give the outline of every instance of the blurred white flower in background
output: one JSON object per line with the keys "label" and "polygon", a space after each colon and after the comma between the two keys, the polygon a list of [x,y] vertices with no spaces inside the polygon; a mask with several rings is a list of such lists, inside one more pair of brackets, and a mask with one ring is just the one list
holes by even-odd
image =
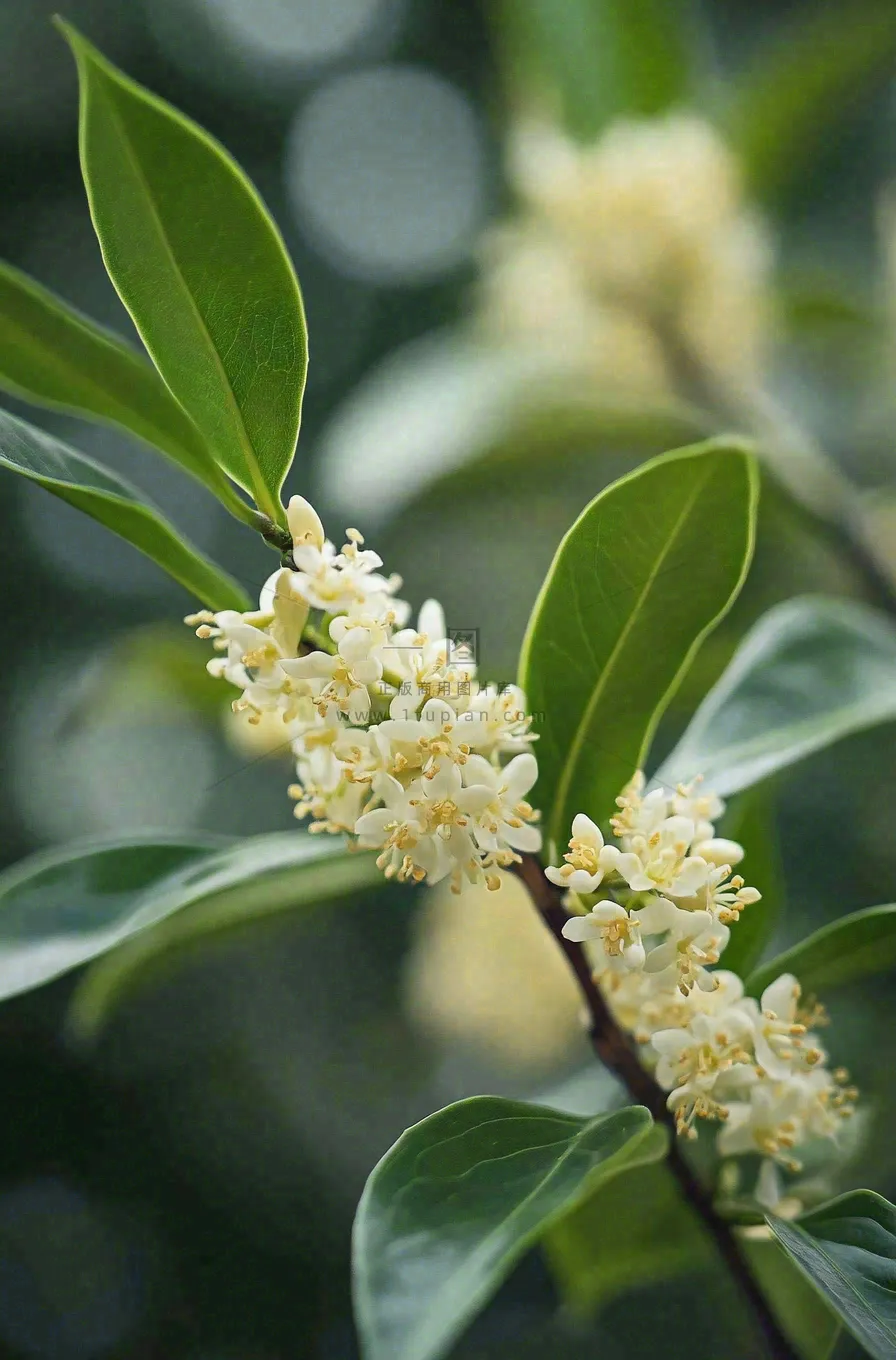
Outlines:
{"label": "blurred white flower in background", "polygon": [[371,517],[404,503],[433,478],[487,450],[498,434],[537,411],[586,399],[623,410],[647,404],[671,412],[696,399],[697,406],[739,408],[759,397],[774,338],[771,285],[773,255],[770,234],[743,194],[739,164],[710,124],[694,114],[679,111],[662,118],[616,121],[592,145],[578,145],[547,123],[522,123],[509,134],[508,171],[517,206],[511,216],[487,230],[480,243],[481,274],[472,296],[472,313],[464,325],[403,348],[362,381],[324,431],[321,450],[325,493],[338,506],[362,496]]}
{"label": "blurred white flower in background", "polygon": [[449,1048],[456,1043],[486,1055],[506,1073],[548,1072],[584,1050],[581,1005],[568,965],[531,905],[522,882],[507,874],[500,894],[473,887],[459,898],[442,885],[428,893],[416,926],[413,946],[405,967],[405,1007],[414,1024],[436,1042]]}
{"label": "blurred white flower in background", "polygon": [[705,366],[741,381],[754,382],[764,369],[769,335],[769,277],[773,252],[764,225],[745,203],[738,164],[709,123],[684,111],[660,119],[618,120],[593,145],[579,146],[547,124],[523,123],[510,135],[509,173],[522,207],[517,219],[495,229],[486,240],[480,304],[482,326],[499,341],[527,336],[591,363],[604,379],[654,388],[667,380],[661,339],[671,337]]}

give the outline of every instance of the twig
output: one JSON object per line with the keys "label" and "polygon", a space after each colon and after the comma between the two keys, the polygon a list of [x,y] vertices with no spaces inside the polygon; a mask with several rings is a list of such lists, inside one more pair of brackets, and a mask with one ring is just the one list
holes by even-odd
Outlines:
{"label": "twig", "polygon": [[561,901],[562,891],[550,883],[536,857],[525,854],[517,870],[542,918],[562,950],[576,978],[588,1009],[590,1038],[599,1060],[621,1080],[635,1101],[647,1108],[656,1122],[666,1125],[671,1131],[668,1165],[685,1199],[697,1215],[714,1242],[735,1283],[752,1310],[772,1360],[798,1360],[797,1354],[788,1342],[755,1279],[729,1224],[716,1213],[712,1196],[678,1149],[674,1120],[666,1105],[666,1095],[642,1064],[633,1041],[618,1027],[596,982],[581,945],[565,938],[561,930],[568,917]]}

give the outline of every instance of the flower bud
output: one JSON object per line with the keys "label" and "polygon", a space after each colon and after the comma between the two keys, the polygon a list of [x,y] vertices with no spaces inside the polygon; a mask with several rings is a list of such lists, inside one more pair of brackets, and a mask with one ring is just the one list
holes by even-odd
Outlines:
{"label": "flower bud", "polygon": [[307,545],[322,547],[325,537],[323,525],[313,506],[301,496],[295,495],[290,498],[286,512],[289,529],[295,548]]}
{"label": "flower bud", "polygon": [[719,837],[715,837],[704,841],[694,846],[692,853],[697,856],[718,867],[725,865],[732,867],[738,864],[744,857],[744,849],[739,843],[733,840]]}

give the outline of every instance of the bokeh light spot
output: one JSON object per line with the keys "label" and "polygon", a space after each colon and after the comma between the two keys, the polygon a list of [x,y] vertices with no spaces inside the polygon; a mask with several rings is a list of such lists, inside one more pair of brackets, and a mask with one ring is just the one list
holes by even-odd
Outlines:
{"label": "bokeh light spot", "polygon": [[293,123],[287,153],[287,186],[301,223],[319,249],[344,273],[381,282],[417,282],[447,271],[467,256],[484,214],[484,155],[480,129],[464,93],[434,73],[408,67],[383,66],[334,78],[312,95]]}

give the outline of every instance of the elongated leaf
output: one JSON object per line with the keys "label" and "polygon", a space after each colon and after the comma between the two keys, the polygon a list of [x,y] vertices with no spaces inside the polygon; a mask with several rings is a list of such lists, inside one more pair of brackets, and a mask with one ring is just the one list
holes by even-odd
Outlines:
{"label": "elongated leaf", "polygon": [[95,839],[32,856],[0,874],[0,1000],[31,989],[75,967],[117,942],[121,920],[126,919],[133,903],[171,875],[207,858],[225,843],[222,837],[163,837]]}
{"label": "elongated leaf", "polygon": [[880,1196],[869,1191],[857,1191],[842,1196],[790,1223],[770,1214],[767,1221],[784,1248],[836,1312],[850,1332],[876,1360],[891,1360],[896,1351],[896,1208]]}
{"label": "elongated leaf", "polygon": [[652,1127],[648,1111],[636,1106],[595,1119],[579,1118],[544,1107],[491,1097],[477,1097],[448,1107],[407,1130],[371,1173],[356,1216],[353,1245],[355,1311],[365,1360],[435,1360],[444,1355],[522,1256],[556,1219],[592,1192],[598,1181],[640,1150]]}
{"label": "elongated leaf", "polygon": [[0,261],[0,387],[32,401],[118,425],[168,454],[173,460],[216,493],[230,502],[235,496],[190,419],[175,400],[154,368],[117,336],[97,325],[16,269]]}
{"label": "elongated leaf", "polygon": [[263,836],[241,841],[159,883],[130,908],[128,934],[133,936],[120,948],[102,958],[88,971],[73,999],[69,1017],[70,1030],[79,1040],[92,1040],[107,1025],[120,1004],[155,973],[155,968],[175,948],[278,912],[309,909],[383,882],[372,855],[348,854],[340,837],[320,837],[294,832]]}
{"label": "elongated leaf", "polygon": [[322,900],[371,880],[374,874],[369,857],[347,855],[339,838],[318,839],[295,832],[231,842],[219,837],[118,839],[114,841],[89,841],[30,858],[0,876],[0,999],[31,989],[104,953],[131,936],[187,908],[207,908],[206,928],[273,909],[274,893],[280,906]]}
{"label": "elongated leaf", "polygon": [[750,905],[732,928],[730,940],[725,950],[725,968],[744,977],[758,964],[784,906],[785,883],[775,823],[775,810],[771,791],[765,787],[741,795],[726,815],[723,833],[744,845],[748,854],[741,869],[750,884],[762,893],[760,901]]}
{"label": "elongated leaf", "polygon": [[186,541],[142,493],[108,469],[37,428],[0,409],[0,465],[22,475],[84,512],[143,552],[207,606],[217,610],[228,608],[246,610],[250,600],[236,582]]}
{"label": "elongated leaf", "polygon": [[603,491],[582,514],[561,543],[531,616],[520,663],[521,682],[537,722],[540,774],[535,797],[545,816],[547,848],[565,843],[573,815],[582,811],[603,822],[613,810],[615,795],[643,762],[659,717],[704,638],[727,611],[742,585],[752,553],[758,480],[752,458],[740,446],[713,441],[655,459]]}
{"label": "elongated leaf", "polygon": [[724,795],[746,788],[846,736],[896,718],[896,629],[869,609],[849,602],[810,597],[785,602],[769,611],[745,638],[719,682],[701,704],[682,739],[656,775],[658,780],[673,784],[703,772],[708,785]]}
{"label": "elongated leaf", "polygon": [[888,904],[851,913],[822,928],[750,974],[746,989],[756,996],[782,972],[794,973],[806,991],[825,990],[849,984],[896,967],[896,905]]}
{"label": "elongated leaf", "polygon": [[889,0],[850,0],[848,6],[829,0],[825,3],[805,7],[793,23],[783,26],[746,72],[735,92],[730,123],[732,140],[743,161],[752,191],[768,199],[800,190],[820,150],[833,141],[851,113],[875,89],[891,79],[896,48],[896,10]]}
{"label": "elongated leaf", "polygon": [[220,145],[188,119],[119,72],[70,26],[61,25],[77,61],[81,91],[81,159],[91,212],[108,271],[160,373],[230,476],[254,496],[260,509],[282,522],[278,493],[295,452],[307,364],[307,339],[299,286],[278,231],[249,181]]}

